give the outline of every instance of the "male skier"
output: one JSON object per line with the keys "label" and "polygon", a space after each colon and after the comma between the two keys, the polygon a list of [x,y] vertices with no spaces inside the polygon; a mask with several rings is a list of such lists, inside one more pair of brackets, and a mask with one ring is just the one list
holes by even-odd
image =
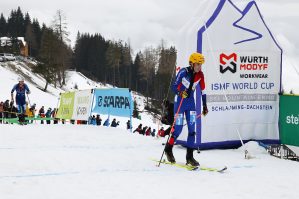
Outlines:
{"label": "male skier", "polygon": [[[175,122],[174,131],[165,147],[165,153],[167,158],[170,163],[175,163],[175,159],[173,155],[173,146],[176,140],[179,136],[182,130],[183,126],[183,119],[185,114],[188,127],[187,149],[186,158],[186,164],[189,164],[193,166],[199,166],[199,162],[194,159],[193,154],[193,149],[192,147],[195,141],[195,127],[197,115],[196,114],[194,95],[195,88],[199,84],[201,90],[201,94],[197,94],[196,98],[202,96],[203,108],[202,114],[206,115],[208,112],[206,101],[206,96],[203,92],[205,88],[204,74],[201,70],[202,66],[205,60],[203,55],[199,53],[192,53],[189,58],[189,67],[183,68],[179,71],[174,82],[173,81],[172,88],[173,92],[176,94],[175,98],[174,111],[175,115],[177,113]],[[179,111],[177,110],[182,100],[182,103]]]}
{"label": "male skier", "polygon": [[19,83],[15,85],[11,91],[11,101],[14,102],[13,94],[15,90],[16,92],[16,104],[18,109],[19,117],[19,121],[21,124],[25,122],[25,118],[26,104],[26,98],[25,94],[30,94],[30,91],[27,85],[27,84],[24,83],[24,78],[20,77],[18,79]]}

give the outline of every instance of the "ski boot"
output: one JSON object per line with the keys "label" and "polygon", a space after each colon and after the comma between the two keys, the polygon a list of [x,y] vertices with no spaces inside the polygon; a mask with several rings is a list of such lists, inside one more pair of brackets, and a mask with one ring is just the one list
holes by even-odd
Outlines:
{"label": "ski boot", "polygon": [[24,125],[25,119],[25,118],[24,114],[19,114],[18,116],[19,120],[18,121],[20,125]]}
{"label": "ski boot", "polygon": [[193,154],[193,149],[191,148],[187,148],[186,161],[186,165],[197,166],[201,165],[199,163],[199,162],[194,159]]}
{"label": "ski boot", "polygon": [[173,146],[174,145],[170,145],[168,142],[165,147],[165,154],[166,156],[168,161],[172,163],[175,163],[176,162],[174,157],[173,154],[173,150],[172,152]]}

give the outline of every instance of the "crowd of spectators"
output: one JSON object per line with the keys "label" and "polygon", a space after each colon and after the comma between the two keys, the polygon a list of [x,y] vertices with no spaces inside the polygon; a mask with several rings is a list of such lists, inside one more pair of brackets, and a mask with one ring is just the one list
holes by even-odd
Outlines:
{"label": "crowd of spectators", "polygon": [[149,136],[155,137],[156,135],[156,129],[152,129],[151,127],[146,126],[142,127],[142,124],[139,124],[137,128],[133,131],[133,133],[137,133],[136,132],[140,134],[140,135]]}
{"label": "crowd of spectators", "polygon": [[[50,108],[46,109],[42,105],[38,110],[35,103],[30,106],[27,102],[26,104],[26,113],[25,115],[28,119],[28,123],[32,123],[39,120],[41,124],[58,124],[59,120],[63,124],[65,124],[65,120],[56,118],[57,113],[58,109],[56,108]],[[17,118],[18,116],[17,109],[12,101],[7,100],[0,102],[0,123],[10,123],[8,119]],[[162,126],[156,134],[156,129],[153,129],[149,126],[143,126],[140,123],[137,128],[132,133],[137,133],[141,135],[156,137],[154,136],[164,137],[170,133],[170,127],[165,130]],[[102,124],[102,119],[98,113],[97,115],[93,115],[89,117],[88,121],[81,120],[77,120],[77,124],[84,124],[101,126],[101,125],[105,126],[116,127],[121,123],[114,118],[110,124],[109,116]],[[129,119],[126,123],[126,129],[129,130],[133,128]],[[75,124],[75,120],[70,120],[70,123]],[[29,119],[32,118],[32,120]]]}
{"label": "crowd of spectators", "polygon": [[[58,123],[58,119],[55,118],[57,113],[57,109],[48,108],[46,112],[44,106],[43,106],[37,111],[36,104],[29,105],[27,101],[26,105],[25,118],[26,116],[31,124],[35,118],[46,118],[48,119],[39,119],[41,120],[41,124],[44,124],[44,120],[46,120],[46,124],[50,124],[52,119],[53,119],[53,123],[56,124]],[[5,102],[1,101],[0,104],[0,123],[10,123],[11,119],[18,118],[18,110],[13,101],[6,100]],[[32,118],[32,120],[29,119]]]}

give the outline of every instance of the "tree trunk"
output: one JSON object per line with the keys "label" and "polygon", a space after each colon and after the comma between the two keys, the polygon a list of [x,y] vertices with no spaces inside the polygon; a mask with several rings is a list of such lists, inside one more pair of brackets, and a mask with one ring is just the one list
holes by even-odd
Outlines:
{"label": "tree trunk", "polygon": [[45,84],[44,92],[48,91],[47,90],[48,84],[49,84],[47,80],[46,82],[46,86]]}

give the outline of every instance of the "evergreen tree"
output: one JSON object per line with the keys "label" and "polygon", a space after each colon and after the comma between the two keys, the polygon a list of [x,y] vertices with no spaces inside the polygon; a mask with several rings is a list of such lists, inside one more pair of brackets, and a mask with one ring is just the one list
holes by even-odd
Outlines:
{"label": "evergreen tree", "polygon": [[8,29],[9,37],[18,38],[16,37],[24,36],[25,32],[23,31],[25,30],[24,25],[24,16],[19,6],[18,8],[15,12],[15,10],[12,10],[10,15],[8,19]]}
{"label": "evergreen tree", "polygon": [[106,52],[106,59],[108,67],[112,70],[112,81],[111,81],[114,86],[117,86],[119,83],[120,72],[119,69],[121,58],[121,43],[119,42],[110,42],[108,46],[108,48]]}
{"label": "evergreen tree", "polygon": [[59,40],[59,39],[53,31],[53,30],[44,27],[43,32],[41,46],[39,57],[40,63],[34,68],[34,72],[41,74],[45,79],[46,80],[46,84],[44,90],[45,91],[47,91],[47,88],[49,83],[53,83],[55,80],[55,76],[58,63],[58,58],[57,60],[58,52],[58,48],[60,47]]}
{"label": "evergreen tree", "polygon": [[25,36],[25,40],[28,44],[29,56],[36,55],[38,50],[38,46],[36,36],[32,26],[30,22],[27,26]]}
{"label": "evergreen tree", "polygon": [[139,80],[141,79],[139,71],[140,71],[142,66],[141,59],[141,52],[138,52],[136,55],[132,69],[132,81],[133,85],[132,87],[136,92],[141,91],[140,87],[139,85],[141,81]]}
{"label": "evergreen tree", "polygon": [[120,71],[121,77],[120,75],[121,82],[120,87],[126,87],[131,88],[132,70],[132,63],[131,48],[129,44],[125,43],[125,45],[121,47],[121,62]]}
{"label": "evergreen tree", "polygon": [[30,16],[28,12],[25,14],[24,21],[24,30],[22,30],[24,34],[22,35],[23,37],[25,33],[26,34],[27,29],[28,25],[31,25],[32,24]]}
{"label": "evergreen tree", "polygon": [[42,30],[39,23],[37,19],[33,19],[32,26],[33,32],[36,38],[37,44],[36,48],[31,47],[31,56],[36,57],[38,56],[40,47],[41,46]]}
{"label": "evergreen tree", "polygon": [[0,21],[0,37],[2,37],[7,36],[7,23],[5,18],[1,12]]}

